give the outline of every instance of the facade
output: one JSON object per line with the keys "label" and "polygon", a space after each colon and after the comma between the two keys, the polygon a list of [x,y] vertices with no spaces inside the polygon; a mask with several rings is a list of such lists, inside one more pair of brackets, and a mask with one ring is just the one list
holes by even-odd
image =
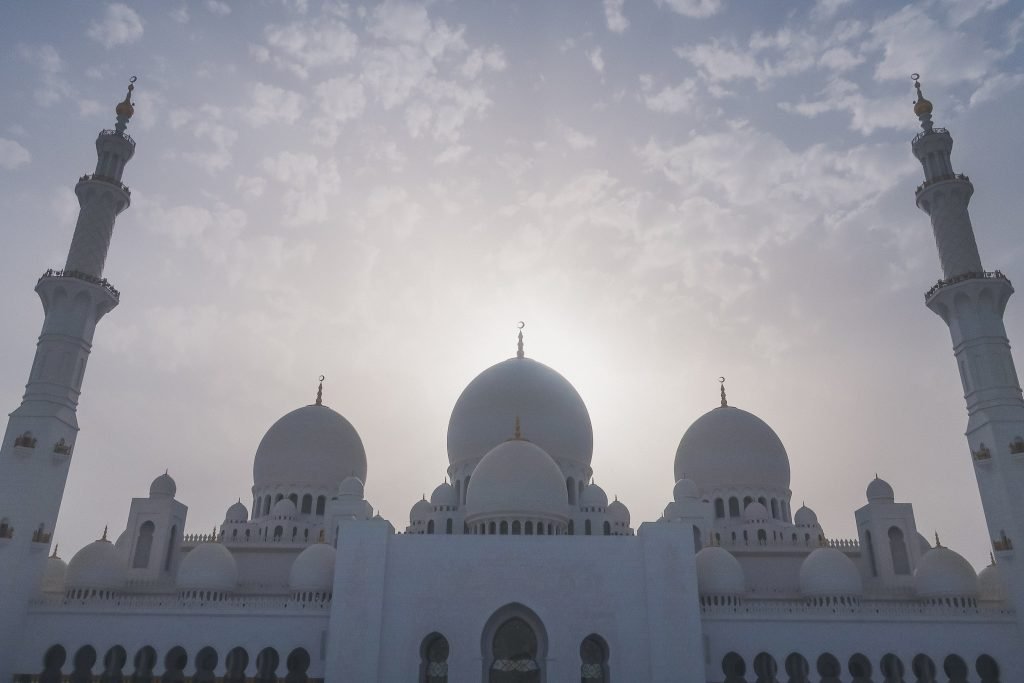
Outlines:
{"label": "facade", "polygon": [[913,508],[879,477],[867,484],[864,506],[854,512],[858,539],[832,539],[807,506],[793,511],[788,454],[776,433],[762,419],[729,404],[723,384],[720,403],[685,430],[676,453],[673,496],[660,519],[634,525],[626,506],[592,482],[593,433],[586,405],[568,380],[526,354],[521,332],[516,355],[483,371],[462,393],[449,418],[447,481],[411,507],[409,524],[399,529],[375,513],[363,494],[369,462],[356,428],[317,398],[271,425],[254,455],[252,501],[231,503],[219,528],[208,534],[185,534],[188,510],[167,472],[155,478],[146,496],[131,499],[126,528],[89,544],[65,563],[50,546],[78,430],[76,409],[95,326],[118,302],[118,293],[103,276],[115,218],[131,201],[121,176],[136,147],[125,131],[133,112],[130,93],[117,107],[117,125],[97,137],[98,167],[75,185],[81,209],[65,268],[46,272],[36,285],[46,315],[22,404],[12,413],[0,450],[0,644],[0,681],[419,681],[423,683],[618,682],[1012,682],[1024,672],[1024,568],[1016,554],[1024,520],[1024,403],[1001,317],[1012,288],[1004,274],[983,271],[967,208],[974,186],[950,166],[951,135],[931,122],[932,107],[919,87],[915,112],[923,125],[911,148],[925,170],[916,203],[931,219],[944,275],[925,297],[950,330],[970,416],[967,434],[992,542],[993,563],[978,574],[962,556],[919,534]]}

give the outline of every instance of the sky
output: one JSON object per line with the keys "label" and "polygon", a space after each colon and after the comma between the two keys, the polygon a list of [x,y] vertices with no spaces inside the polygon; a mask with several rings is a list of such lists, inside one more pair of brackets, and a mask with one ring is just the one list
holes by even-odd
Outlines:
{"label": "sky", "polygon": [[[251,503],[252,459],[262,435],[279,416],[314,400],[318,375],[325,374],[324,401],[349,419],[363,438],[369,464],[366,498],[401,530],[412,504],[445,478],[448,415],[461,391],[481,370],[515,354],[516,322],[525,320],[526,354],[557,369],[580,391],[595,424],[594,481],[630,506],[634,525],[658,518],[671,497],[675,448],[688,425],[718,404],[718,376],[726,376],[730,404],[756,413],[777,431],[791,459],[793,506],[812,506],[830,538],[855,538],[854,514],[876,472],[915,508],[918,529],[984,567],[990,546],[965,438],[966,414],[947,329],[923,304],[923,294],[941,275],[928,219],[913,203],[922,172],[909,147],[917,128],[910,74],[918,71],[936,121],[955,136],[953,166],[976,184],[971,210],[985,268],[1021,278],[1021,136],[1016,114],[1024,105],[1024,11],[1006,0],[740,2],[736,0],[583,0],[568,2],[386,2],[177,0],[129,3],[16,2],[0,7],[0,361],[0,404],[13,411],[21,399],[43,313],[31,288],[44,269],[63,265],[77,214],[73,183],[96,164],[93,142],[135,74],[134,158],[124,171],[133,205],[118,218],[105,274],[121,292],[121,304],[98,327],[79,409],[80,432],[55,535],[63,557],[126,521],[130,501],[168,468],[188,509],[188,531],[208,532],[236,499]],[[1005,314],[1009,339],[1024,339],[1024,310],[1012,299]]]}

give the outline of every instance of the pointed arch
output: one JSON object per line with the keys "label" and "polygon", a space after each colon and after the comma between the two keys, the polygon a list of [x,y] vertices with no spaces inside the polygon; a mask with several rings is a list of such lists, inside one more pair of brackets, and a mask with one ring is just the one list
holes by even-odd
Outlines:
{"label": "pointed arch", "polygon": [[483,681],[490,683],[545,683],[548,642],[547,632],[539,616],[530,608],[520,603],[510,603],[495,611],[485,624],[481,637],[481,649],[483,665]]}

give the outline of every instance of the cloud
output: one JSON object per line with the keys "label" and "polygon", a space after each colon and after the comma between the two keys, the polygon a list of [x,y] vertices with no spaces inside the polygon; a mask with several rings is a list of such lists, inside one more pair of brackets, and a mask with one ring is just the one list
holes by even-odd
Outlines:
{"label": "cloud", "polygon": [[605,64],[602,53],[601,47],[597,47],[587,52],[587,57],[595,71],[603,74],[605,68]]}
{"label": "cloud", "polygon": [[87,31],[87,35],[94,40],[102,44],[108,49],[121,45],[128,44],[138,41],[142,37],[144,30],[142,20],[134,10],[126,5],[119,3],[112,3],[107,6],[102,19],[91,23]]}
{"label": "cloud", "polygon": [[287,187],[283,197],[285,209],[284,224],[288,226],[299,226],[322,222],[328,218],[328,199],[340,193],[341,181],[336,162],[332,159],[323,163],[312,154],[287,152],[265,158],[262,163],[263,170],[275,180]]}
{"label": "cloud", "polygon": [[912,115],[910,106],[905,101],[890,97],[870,99],[863,95],[858,85],[846,79],[836,78],[831,81],[818,95],[816,100],[802,100],[798,103],[782,102],[778,105],[781,110],[812,118],[827,112],[847,112],[851,115],[850,128],[865,135],[870,134],[880,128],[903,129],[911,129],[916,127],[917,121]]}
{"label": "cloud", "polygon": [[451,163],[460,162],[471,149],[469,146],[456,144],[448,147],[435,157],[434,164],[441,165]]}
{"label": "cloud", "polygon": [[26,62],[40,72],[40,80],[33,90],[33,99],[41,106],[47,107],[57,103],[73,94],[73,89],[68,81],[63,78],[60,74],[64,71],[65,65],[56,48],[48,44],[33,45],[19,44],[17,48],[17,52],[22,61]]}
{"label": "cloud", "polygon": [[825,21],[833,18],[841,7],[849,4],[851,0],[816,0],[815,4],[811,11],[811,18],[818,21]]}
{"label": "cloud", "polygon": [[618,33],[622,33],[629,27],[630,23],[623,13],[624,0],[604,0],[603,4],[606,22],[608,29],[613,32]]}
{"label": "cloud", "polygon": [[677,85],[664,87],[656,93],[649,93],[644,95],[644,102],[648,109],[658,112],[667,113],[678,113],[688,109],[694,104],[696,93],[696,83],[690,78]]}
{"label": "cloud", "polygon": [[298,93],[263,83],[257,82],[249,88],[251,103],[241,110],[243,115],[253,127],[259,127],[276,122],[291,124],[297,120],[302,112],[302,98]]}
{"label": "cloud", "polygon": [[28,150],[16,141],[6,138],[0,137],[0,168],[8,170],[12,170],[29,163],[31,160],[31,155]]}
{"label": "cloud", "polygon": [[321,82],[314,87],[314,95],[320,112],[310,123],[322,144],[333,145],[339,136],[341,125],[362,115],[366,105],[366,98],[363,85],[353,77],[348,75]]}
{"label": "cloud", "polygon": [[499,48],[495,47],[484,49],[473,49],[463,64],[461,71],[464,76],[470,79],[476,78],[484,71],[503,71],[507,65],[503,51]]}
{"label": "cloud", "polygon": [[682,15],[692,18],[704,18],[712,16],[721,10],[722,6],[722,0],[657,0],[657,4],[664,6]]}
{"label": "cloud", "polygon": [[986,79],[982,84],[969,98],[969,107],[974,107],[997,99],[1021,87],[1024,83],[1024,74],[1010,74],[1000,73]]}
{"label": "cloud", "polygon": [[573,150],[580,151],[594,147],[596,144],[596,139],[568,126],[563,126],[563,136],[565,141]]}
{"label": "cloud", "polygon": [[341,19],[332,18],[306,22],[295,22],[283,25],[268,25],[264,31],[268,47],[254,45],[250,52],[257,61],[273,63],[280,68],[288,70],[303,79],[308,78],[310,69],[341,65],[350,61],[357,54],[359,39]]}
{"label": "cloud", "polygon": [[248,199],[255,199],[261,197],[264,193],[266,186],[266,179],[258,176],[246,176],[242,175],[236,179],[235,186],[244,197]]}
{"label": "cloud", "polygon": [[182,5],[172,10],[167,14],[172,20],[180,24],[185,24],[189,22],[190,17],[187,5]]}
{"label": "cloud", "polygon": [[231,6],[221,0],[206,0],[205,4],[208,11],[213,14],[220,16],[226,16],[231,14]]}
{"label": "cloud", "polygon": [[176,130],[186,126],[191,135],[204,143],[200,151],[173,152],[172,157],[179,154],[182,159],[201,167],[211,174],[224,170],[232,161],[231,150],[238,137],[238,131],[222,123],[223,110],[213,105],[203,105],[198,111],[181,109],[171,110],[168,115],[169,122],[172,128]]}

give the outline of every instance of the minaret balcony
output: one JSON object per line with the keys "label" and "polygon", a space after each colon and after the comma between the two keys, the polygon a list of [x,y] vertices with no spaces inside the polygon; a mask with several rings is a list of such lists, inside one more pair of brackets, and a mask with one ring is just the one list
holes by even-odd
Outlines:
{"label": "minaret balcony", "polygon": [[118,290],[112,286],[106,278],[98,278],[90,274],[75,270],[62,270],[48,269],[39,279],[38,283],[48,279],[65,278],[71,278],[83,281],[100,287],[112,297],[116,302],[119,301],[120,294]]}
{"label": "minaret balcony", "polygon": [[964,174],[948,174],[933,178],[929,180],[926,180],[917,187],[915,191],[915,195],[920,195],[923,190],[939,183],[955,180],[970,183],[970,178]]}
{"label": "minaret balcony", "polygon": [[931,135],[942,135],[949,136],[948,129],[938,127],[934,127],[929,130],[923,131],[915,136],[912,141],[912,145],[916,145],[925,138]]}
{"label": "minaret balcony", "polygon": [[92,181],[96,181],[115,186],[121,190],[130,198],[131,194],[129,187],[127,185],[112,177],[98,174],[85,174],[79,178],[78,183]]}
{"label": "minaret balcony", "polygon": [[947,287],[971,280],[998,280],[1005,281],[1009,286],[1011,282],[1000,270],[990,272],[975,272],[965,273],[949,278],[940,280],[930,289],[925,294],[925,300],[927,304],[937,293]]}
{"label": "minaret balcony", "polygon": [[136,143],[132,137],[126,133],[111,129],[105,129],[100,132],[99,136],[113,136],[118,137],[127,141],[134,148]]}

